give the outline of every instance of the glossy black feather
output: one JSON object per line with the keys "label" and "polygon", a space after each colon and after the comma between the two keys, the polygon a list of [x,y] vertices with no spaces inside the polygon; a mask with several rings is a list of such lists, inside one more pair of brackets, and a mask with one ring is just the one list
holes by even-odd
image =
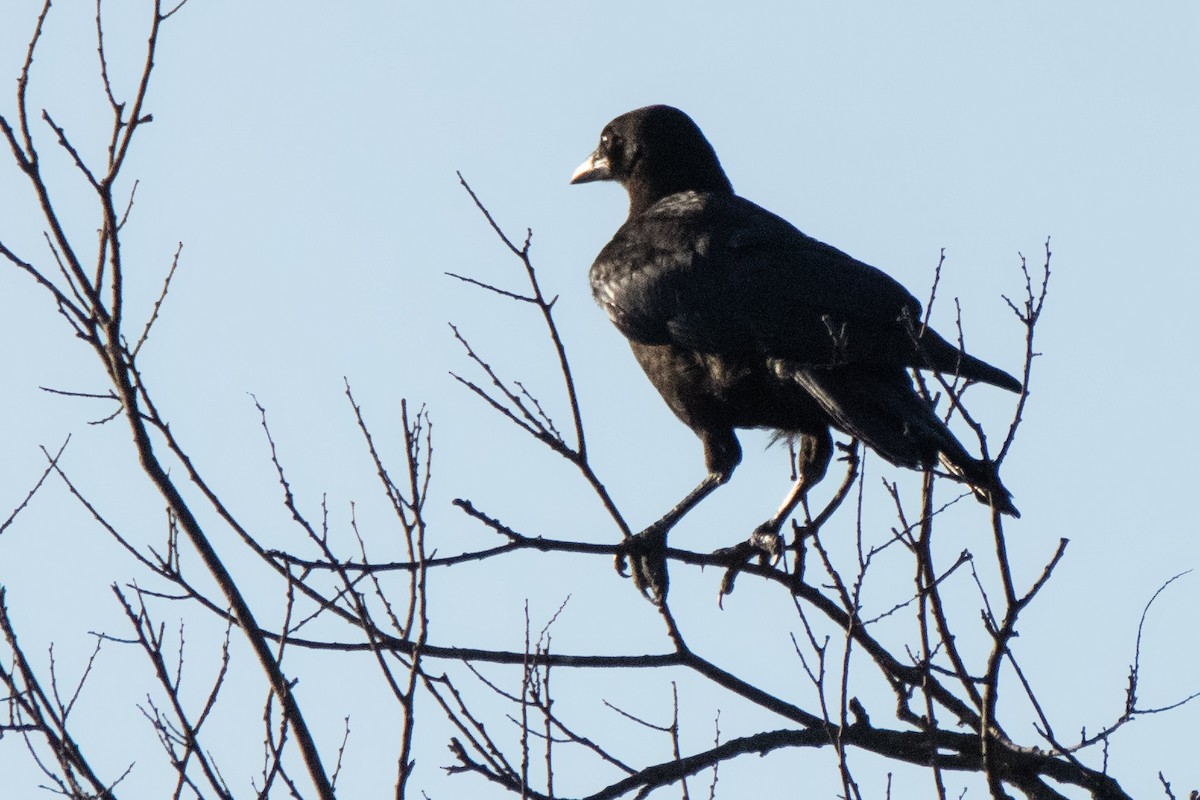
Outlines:
{"label": "glossy black feather", "polygon": [[707,140],[686,114],[667,106],[652,106],[620,116],[605,127],[599,148],[575,175],[574,182],[603,179],[619,181],[630,194],[630,216],[596,258],[589,274],[594,297],[629,341],[639,362],[671,408],[704,441],[709,472],[729,474],[740,458],[733,429],[760,426],[803,436],[828,436],[829,425],[863,441],[892,463],[917,469],[942,464],[1005,513],[1017,514],[991,463],[972,458],[913,387],[907,368],[927,369],[1019,392],[1021,383],[1002,370],[966,354],[921,323],[922,305],[889,275],[807,235],[778,216],[736,195]]}

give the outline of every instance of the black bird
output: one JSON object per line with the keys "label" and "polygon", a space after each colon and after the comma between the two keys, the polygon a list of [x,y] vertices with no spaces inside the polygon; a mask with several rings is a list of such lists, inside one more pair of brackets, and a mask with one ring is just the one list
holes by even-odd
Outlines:
{"label": "black bird", "polygon": [[800,478],[777,514],[758,529],[752,540],[777,548],[779,529],[810,487],[823,477],[833,452],[830,426],[858,439],[895,465],[922,470],[940,465],[999,513],[1019,516],[992,463],[972,457],[914,388],[907,369],[925,369],[1020,392],[1022,384],[1009,374],[967,354],[922,324],[922,305],[889,275],[805,234],[781,218],[735,194],[713,148],[693,120],[676,108],[657,104],[620,115],[603,129],[597,150],[573,173],[571,184],[610,180],[621,184],[630,194],[629,217],[591,265],[590,280],[595,299],[630,342],[633,353],[670,408],[702,440],[708,474],[678,505],[630,542],[635,582],[646,595],[659,601],[666,592],[665,541],[669,529],[710,491],[727,481],[742,457],[735,428],[769,428],[800,439]]}

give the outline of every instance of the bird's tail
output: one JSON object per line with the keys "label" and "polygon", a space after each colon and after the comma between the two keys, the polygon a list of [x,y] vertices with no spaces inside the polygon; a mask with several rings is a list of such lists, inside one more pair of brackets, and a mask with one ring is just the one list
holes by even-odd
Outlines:
{"label": "bird's tail", "polygon": [[1014,392],[1021,392],[1022,385],[1020,381],[1007,372],[971,355],[958,351],[959,364],[957,373],[971,380],[980,381]]}
{"label": "bird's tail", "polygon": [[982,382],[1014,392],[1021,392],[1022,382],[1007,372],[965,352],[960,348],[947,341],[931,329],[926,329],[917,342],[919,368],[930,369],[949,376],[957,375],[969,380]]}
{"label": "bird's tail", "polygon": [[995,509],[999,513],[1018,518],[1022,515],[1012,502],[1012,495],[1001,482],[995,464],[989,461],[967,457],[969,467],[953,461],[947,453],[941,452],[938,460],[946,471],[966,484],[980,502]]}

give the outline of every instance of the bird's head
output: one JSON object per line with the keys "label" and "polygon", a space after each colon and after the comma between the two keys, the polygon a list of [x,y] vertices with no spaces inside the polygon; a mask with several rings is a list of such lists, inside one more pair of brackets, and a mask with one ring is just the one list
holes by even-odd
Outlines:
{"label": "bird's head", "polygon": [[631,216],[636,215],[664,197],[683,191],[732,193],[732,188],[712,147],[692,119],[678,109],[664,105],[654,105],[628,112],[609,122],[602,131],[599,146],[575,171],[570,180],[572,184],[611,180],[625,187],[631,198]]}

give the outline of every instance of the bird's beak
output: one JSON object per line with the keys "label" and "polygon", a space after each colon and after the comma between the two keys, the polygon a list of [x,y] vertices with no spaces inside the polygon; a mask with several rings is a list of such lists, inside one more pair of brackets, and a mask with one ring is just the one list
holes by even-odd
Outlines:
{"label": "bird's beak", "polygon": [[597,151],[592,153],[573,173],[569,183],[573,185],[597,181],[610,180],[611,176],[609,161]]}

